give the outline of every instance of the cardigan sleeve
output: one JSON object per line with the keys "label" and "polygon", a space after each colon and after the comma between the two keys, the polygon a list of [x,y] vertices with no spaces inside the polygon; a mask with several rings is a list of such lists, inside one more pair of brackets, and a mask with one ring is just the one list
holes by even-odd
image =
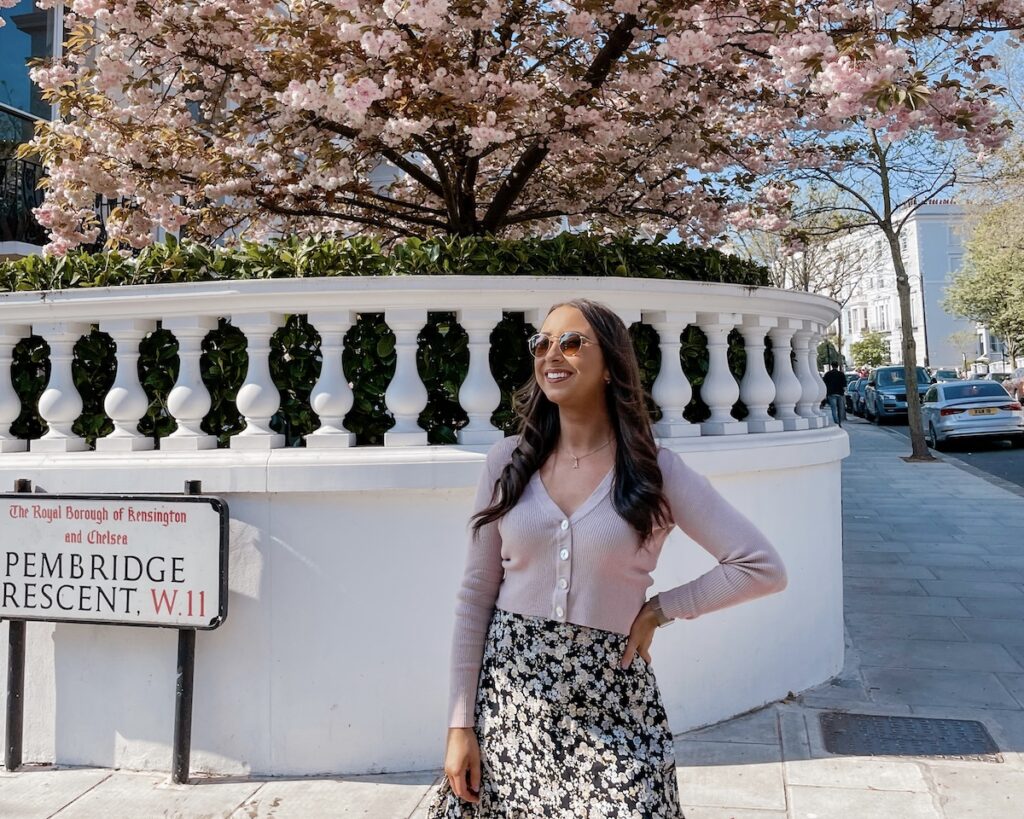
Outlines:
{"label": "cardigan sleeve", "polygon": [[[501,541],[497,520],[480,527],[478,539],[474,540],[472,530],[467,523],[468,539],[462,581],[456,597],[455,623],[451,646],[449,709],[449,727],[473,727],[475,719],[475,701],[485,639],[503,576]],[[478,483],[472,514],[490,505],[493,487],[504,466],[512,446],[506,438],[495,443],[488,452]]]}
{"label": "cardigan sleeve", "polygon": [[690,619],[749,600],[781,591],[787,586],[787,573],[780,555],[764,535],[753,523],[722,497],[706,477],[692,469],[674,451],[663,448],[659,460],[663,476],[663,488],[676,525],[694,541],[717,559],[719,564],[695,579],[658,594],[663,612],[673,618]]}

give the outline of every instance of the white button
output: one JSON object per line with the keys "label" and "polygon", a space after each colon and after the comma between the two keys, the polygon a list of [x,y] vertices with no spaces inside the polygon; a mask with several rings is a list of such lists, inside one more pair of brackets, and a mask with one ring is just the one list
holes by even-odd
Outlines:
{"label": "white button", "polygon": [[566,579],[564,578],[560,578],[559,581],[559,586],[564,589],[567,588],[568,583]]}
{"label": "white button", "polygon": [[559,554],[561,559],[565,560],[568,559],[569,553],[568,549],[562,548],[564,549],[561,549]]}
{"label": "white button", "polygon": [[568,520],[563,520],[561,523],[561,527],[564,531],[565,530],[569,527],[569,524]]}
{"label": "white button", "polygon": [[563,608],[559,606],[559,607],[556,608],[556,613],[558,617],[562,617],[564,613],[564,612]]}

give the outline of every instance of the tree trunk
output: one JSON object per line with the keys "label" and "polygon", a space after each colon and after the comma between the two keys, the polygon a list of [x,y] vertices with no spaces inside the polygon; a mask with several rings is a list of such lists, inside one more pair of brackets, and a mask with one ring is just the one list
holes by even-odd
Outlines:
{"label": "tree trunk", "polygon": [[909,283],[899,246],[899,238],[890,226],[885,232],[896,274],[896,280],[901,319],[901,335],[909,428],[912,447],[912,453],[908,460],[934,460],[928,449],[924,436],[921,414],[921,403],[918,391],[916,342],[914,338]]}

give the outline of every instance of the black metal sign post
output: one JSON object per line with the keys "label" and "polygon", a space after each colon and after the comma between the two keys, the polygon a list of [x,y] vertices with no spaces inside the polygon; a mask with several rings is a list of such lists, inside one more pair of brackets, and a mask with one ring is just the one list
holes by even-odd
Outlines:
{"label": "black metal sign post", "polygon": [[[9,624],[8,649],[8,668],[5,737],[5,768],[9,771],[15,770],[21,766],[23,754],[23,727],[25,660],[25,637],[26,625],[24,620],[10,619]],[[31,480],[18,478],[15,482],[15,493],[30,493],[32,489]]]}
{"label": "black metal sign post", "polygon": [[[172,781],[177,784],[185,784],[189,781],[195,648],[196,630],[192,628],[178,629],[177,665],[172,760]],[[185,483],[185,495],[202,495],[201,481],[188,479]]]}
{"label": "black metal sign post", "polygon": [[[171,775],[173,783],[184,784],[189,782],[196,635],[197,627],[178,626],[177,665]],[[8,771],[16,770],[22,764],[24,679],[25,673],[25,624],[28,619],[54,621],[45,617],[9,618],[8,677],[6,709],[5,766]],[[198,502],[209,501],[220,515],[219,560],[219,603],[216,616],[197,628],[212,629],[217,627],[226,619],[228,593],[227,504],[219,498],[202,498],[201,480],[187,480],[183,493]],[[139,500],[166,500],[168,496],[75,495],[50,496],[52,498],[88,500],[112,500],[132,498]],[[168,627],[156,623],[69,619],[60,622]],[[17,493],[32,493],[31,480],[19,478],[14,486]]]}

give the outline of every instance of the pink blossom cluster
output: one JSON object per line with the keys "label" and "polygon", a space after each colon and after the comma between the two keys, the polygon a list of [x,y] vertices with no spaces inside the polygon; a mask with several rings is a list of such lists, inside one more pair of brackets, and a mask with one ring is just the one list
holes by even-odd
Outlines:
{"label": "pink blossom cluster", "polygon": [[66,43],[62,59],[31,71],[44,96],[62,112],[32,140],[50,176],[47,200],[37,215],[52,237],[46,252],[59,253],[96,237],[95,194],[130,202],[108,220],[110,240],[144,247],[157,225],[211,238],[244,229],[252,235],[337,229],[396,237],[443,232],[524,235],[560,230],[565,220],[600,230],[678,231],[684,237],[711,241],[729,225],[776,226],[784,218],[790,192],[769,182],[777,170],[832,162],[828,143],[807,138],[867,123],[894,141],[923,129],[983,152],[999,145],[1007,132],[986,84],[999,59],[998,42],[988,32],[1024,25],[1023,0],[527,0],[69,0],[65,20]]}

